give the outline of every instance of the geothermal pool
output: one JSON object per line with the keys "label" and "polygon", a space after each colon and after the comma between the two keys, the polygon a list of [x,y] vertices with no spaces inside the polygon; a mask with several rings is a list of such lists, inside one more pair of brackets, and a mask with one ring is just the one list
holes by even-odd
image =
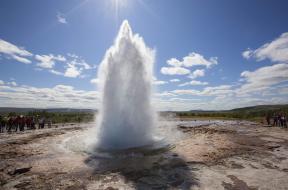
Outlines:
{"label": "geothermal pool", "polygon": [[182,132],[177,129],[180,127],[194,128],[201,127],[210,126],[214,127],[221,126],[225,126],[232,127],[242,125],[255,125],[254,122],[234,120],[183,120],[167,118],[158,121],[157,130],[154,130],[153,137],[154,141],[147,145],[139,146],[132,146],[128,148],[116,149],[107,149],[109,150],[99,148],[95,149],[94,143],[98,141],[97,137],[94,136],[95,132],[95,123],[86,124],[85,130],[81,133],[77,132],[76,134],[63,139],[63,141],[58,143],[64,151],[70,151],[83,153],[93,155],[109,155],[109,153],[113,153],[117,152],[119,153],[123,152],[123,155],[133,155],[133,153],[137,153],[139,156],[141,153],[157,152],[157,150],[162,151],[169,150],[176,143],[182,140],[185,136]]}

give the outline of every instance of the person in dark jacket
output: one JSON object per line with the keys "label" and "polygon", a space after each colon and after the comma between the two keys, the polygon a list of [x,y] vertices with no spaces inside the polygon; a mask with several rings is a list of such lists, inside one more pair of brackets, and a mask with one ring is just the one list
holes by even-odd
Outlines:
{"label": "person in dark jacket", "polygon": [[3,118],[0,114],[0,133],[3,133],[4,131],[5,125],[4,120],[4,116]]}
{"label": "person in dark jacket", "polygon": [[274,113],[273,118],[273,126],[277,126],[278,124],[278,118],[276,113]]}
{"label": "person in dark jacket", "polygon": [[266,114],[266,119],[267,125],[270,125],[270,120],[271,118],[269,113]]}

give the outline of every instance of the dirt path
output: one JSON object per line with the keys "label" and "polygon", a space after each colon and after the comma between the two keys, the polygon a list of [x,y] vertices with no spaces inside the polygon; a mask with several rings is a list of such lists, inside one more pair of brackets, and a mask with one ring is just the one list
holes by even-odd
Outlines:
{"label": "dirt path", "polygon": [[145,156],[132,156],[104,157],[69,151],[61,149],[61,144],[65,138],[81,133],[86,130],[87,126],[72,126],[64,128],[39,130],[32,132],[26,132],[22,134],[0,135],[0,189],[111,189],[225,189],[230,190],[275,189],[279,190],[288,188],[288,131],[280,128],[269,128],[256,125],[241,124],[232,126],[228,125],[219,126],[213,125],[197,127],[177,126],[184,136],[172,146],[163,151]]}

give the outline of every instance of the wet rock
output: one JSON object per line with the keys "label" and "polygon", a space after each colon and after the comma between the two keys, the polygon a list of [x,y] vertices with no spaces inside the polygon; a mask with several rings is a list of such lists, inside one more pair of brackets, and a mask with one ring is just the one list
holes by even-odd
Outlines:
{"label": "wet rock", "polygon": [[7,174],[13,175],[17,175],[22,174],[28,172],[29,172],[32,167],[24,167],[22,168],[17,168],[13,171],[11,171]]}
{"label": "wet rock", "polygon": [[288,168],[283,168],[285,169],[281,169],[283,170],[281,171],[288,172]]}
{"label": "wet rock", "polygon": [[170,160],[169,163],[169,167],[173,168],[178,167],[182,167],[187,166],[185,161],[183,159],[179,158],[174,158]]}
{"label": "wet rock", "polygon": [[20,189],[26,189],[24,190],[28,189],[27,190],[31,189],[32,185],[31,187],[31,182],[29,181],[26,181],[22,182],[14,186],[15,188]]}
{"label": "wet rock", "polygon": [[240,164],[237,163],[233,161],[231,163],[231,168],[236,169],[241,169],[246,168],[244,167]]}
{"label": "wet rock", "polygon": [[110,187],[105,188],[105,190],[118,190],[118,188],[114,188],[109,186]]}
{"label": "wet rock", "polygon": [[177,174],[170,175],[168,178],[169,183],[170,185],[175,187],[179,186],[184,182],[184,178],[180,175],[176,173]]}
{"label": "wet rock", "polygon": [[158,176],[145,176],[147,177],[143,177],[138,180],[140,182],[150,186],[150,187],[157,188],[162,188],[166,187],[166,181],[160,177]]}
{"label": "wet rock", "polygon": [[268,147],[268,149],[273,150],[278,148],[282,146],[281,145],[273,143],[271,143],[267,145]]}
{"label": "wet rock", "polygon": [[222,185],[223,186],[225,190],[257,190],[258,188],[256,187],[248,186],[246,182],[242,180],[241,180],[235,176],[233,175],[228,175],[227,177],[231,179],[233,183],[232,184],[224,182],[223,180]]}
{"label": "wet rock", "polygon": [[174,157],[178,157],[178,154],[177,153],[173,153],[172,156]]}
{"label": "wet rock", "polygon": [[269,169],[279,169],[279,167],[274,165],[273,164],[269,162],[264,162],[266,163],[262,163],[263,166]]}

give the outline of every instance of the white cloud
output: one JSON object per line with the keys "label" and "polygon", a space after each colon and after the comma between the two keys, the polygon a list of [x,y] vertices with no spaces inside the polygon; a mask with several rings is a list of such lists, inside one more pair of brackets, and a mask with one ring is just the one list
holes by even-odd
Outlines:
{"label": "white cloud", "polygon": [[160,93],[155,93],[154,95],[158,97],[172,97],[170,96],[174,97],[172,96],[178,96],[170,92],[165,91]]}
{"label": "white cloud", "polygon": [[205,70],[203,69],[198,69],[194,71],[188,76],[188,77],[192,79],[195,79],[196,78],[205,76]]}
{"label": "white cloud", "polygon": [[170,82],[180,82],[180,79],[171,79]]}
{"label": "white cloud", "polygon": [[167,64],[171,66],[177,67],[181,67],[183,65],[182,62],[181,62],[175,58],[170,58],[172,59],[167,60]]}
{"label": "white cloud", "polygon": [[45,108],[50,107],[55,108],[55,107],[78,108],[91,108],[95,109],[95,108],[99,107],[99,95],[98,91],[91,91],[77,90],[73,88],[75,87],[64,85],[57,85],[52,88],[38,88],[30,86],[13,86],[11,83],[6,86],[0,86],[0,102],[1,106],[10,107],[28,107]]}
{"label": "white cloud", "polygon": [[48,69],[52,69],[55,65],[55,61],[65,62],[66,60],[66,58],[65,57],[61,55],[55,56],[52,54],[48,54],[50,55],[37,55],[36,54],[35,59],[40,62],[36,65],[42,68]]}
{"label": "white cloud", "polygon": [[[265,83],[266,88],[257,88],[258,84],[252,85],[247,81],[253,81],[258,83],[259,79],[254,75],[262,75],[267,76],[266,72],[272,71],[286,70],[286,67],[282,66],[278,66],[273,69],[261,68],[249,73],[245,72],[242,74],[244,79],[242,83],[233,85],[226,85],[212,86],[206,87],[202,90],[186,89],[178,89],[170,91],[163,92],[163,96],[159,95],[157,100],[155,100],[155,104],[157,104],[157,108],[163,110],[188,110],[195,109],[222,110],[235,108],[240,107],[259,105],[268,104],[287,104],[288,102],[287,96],[288,90],[287,92],[288,81],[274,76],[270,79],[274,82]],[[194,101],[196,95],[197,99],[199,96],[199,101],[197,102]],[[278,75],[287,76],[280,72]],[[167,99],[170,95],[174,98]],[[269,77],[263,81],[269,81]],[[261,81],[260,84],[264,84]],[[166,93],[169,96],[165,96]],[[268,66],[271,67],[276,67],[274,66]],[[265,72],[262,70],[266,70]]]}
{"label": "white cloud", "polygon": [[219,85],[221,86],[208,87],[204,88],[204,89],[201,93],[201,95],[206,96],[204,95],[211,96],[225,96],[229,95],[228,96],[233,94],[234,92],[234,90],[230,89],[233,87],[230,85]]}
{"label": "white cloud", "polygon": [[[95,67],[90,66],[85,60],[78,56],[74,54],[70,54],[69,53],[67,57],[60,55],[56,55],[58,56],[51,54],[47,55],[37,55],[36,54],[35,59],[40,62],[36,65],[42,69],[48,69],[49,72],[53,74],[68,77],[74,78],[79,77],[85,77],[85,75],[81,75],[84,70],[94,69]],[[54,69],[57,62],[62,62],[61,67],[62,67],[62,71]],[[64,66],[64,70],[63,72],[63,68]]]}
{"label": "white cloud", "polygon": [[64,73],[63,73],[59,71],[57,71],[53,69],[49,70],[49,72],[53,74],[58,75],[64,76]]}
{"label": "white cloud", "polygon": [[254,71],[245,71],[241,73],[242,80],[246,82],[244,83],[238,91],[239,94],[261,91],[266,89],[274,85],[278,84],[282,82],[287,82],[288,80],[288,64],[282,63],[280,64],[275,64],[271,66],[268,66],[262,67]]}
{"label": "white cloud", "polygon": [[209,68],[213,65],[214,65],[218,64],[217,57],[212,57],[208,59],[206,59],[200,54],[193,52],[191,53],[187,56],[183,58],[183,65],[186,67],[190,67],[199,65],[200,66],[207,66],[205,67]]}
{"label": "white cloud", "polygon": [[288,87],[284,87],[286,88],[282,88],[278,90],[278,93],[284,95],[288,95]]}
{"label": "white cloud", "polygon": [[152,84],[157,85],[163,85],[169,83],[167,81],[163,81],[157,80],[152,82],[154,83]]}
{"label": "white cloud", "polygon": [[7,82],[7,85],[16,86],[17,86],[17,83],[14,81],[10,82]]}
{"label": "white cloud", "polygon": [[66,19],[62,13],[58,13],[57,16],[57,21],[62,24],[67,24],[67,20]]}
{"label": "white cloud", "polygon": [[[96,68],[96,66],[90,66],[85,60],[78,56],[74,54],[68,54],[68,55],[67,59],[65,56],[59,55],[47,54],[49,55],[37,55],[39,54],[35,55],[35,60],[38,62],[37,65],[40,68],[35,68],[35,70],[41,71],[45,69],[47,69],[50,73],[67,77],[72,77],[72,78],[84,76],[85,75],[81,75],[82,71]],[[1,39],[0,40],[0,55],[2,54],[6,56],[10,59],[13,59],[20,62],[28,64],[32,62],[26,57],[30,57],[34,55],[33,54],[23,48],[17,46]],[[57,62],[62,62],[64,63],[62,67],[66,65],[65,71],[61,71],[54,69],[55,66]]]}
{"label": "white cloud", "polygon": [[[177,94],[180,95],[185,95],[202,96],[217,96],[224,95],[229,93],[233,93],[232,86],[230,85],[219,85],[221,86],[205,87],[201,92],[200,90],[186,89],[181,90],[179,89],[171,91],[171,93]],[[200,82],[199,80],[198,82],[194,82],[196,83]]]}
{"label": "white cloud", "polygon": [[17,86],[17,83],[14,81],[13,81],[9,83],[13,86]]}
{"label": "white cloud", "polygon": [[94,84],[98,84],[100,80],[97,78],[93,78],[95,79],[92,79],[91,78],[90,83]]}
{"label": "white cloud", "polygon": [[159,80],[154,76],[153,77],[153,84],[156,85],[163,85],[169,83],[167,81],[163,81]]}
{"label": "white cloud", "polygon": [[12,58],[19,62],[25,63],[26,64],[30,64],[31,62],[29,59],[15,55],[12,55]]}
{"label": "white cloud", "polygon": [[182,67],[162,67],[161,69],[161,73],[165,75],[185,75],[190,73],[191,72],[187,69]]}
{"label": "white cloud", "polygon": [[[204,67],[209,68],[213,65],[214,65],[218,64],[217,57],[212,57],[208,59],[204,58],[205,57],[195,52],[193,52],[188,55],[188,56],[183,57],[183,58],[182,62],[175,58],[170,58],[172,59],[167,60],[167,64],[171,67],[162,67],[161,69],[161,73],[167,75],[185,75],[190,74],[190,70],[186,68],[188,67],[199,66],[206,66]],[[206,75],[204,69],[198,69],[191,73],[191,75],[189,77],[193,79],[199,77]]]}
{"label": "white cloud", "polygon": [[208,59],[204,58],[204,56],[200,54],[193,52],[187,56],[183,57],[182,61],[179,61],[179,60],[175,58],[170,58],[172,59],[167,60],[167,64],[172,66],[179,67],[185,67],[200,66],[204,66],[207,68],[209,68],[214,65],[218,64],[217,57],[211,57]]}
{"label": "white cloud", "polygon": [[[167,92],[174,95],[178,98],[192,99],[196,96],[201,98],[198,104],[185,102],[187,103],[185,104],[181,101],[176,99],[172,102],[165,99],[165,96],[161,97],[161,106],[163,106],[167,109],[175,110],[192,109],[230,109],[240,107],[268,104],[287,104],[288,102],[287,96],[288,76],[288,63],[282,63],[269,66],[265,66],[253,71],[245,71],[240,74],[242,78],[241,82],[233,85],[229,85],[209,86],[202,89],[204,90],[186,89],[178,89]],[[190,85],[189,82],[183,85]]]}
{"label": "white cloud", "polygon": [[203,82],[195,80],[192,80],[192,81],[180,84],[177,86],[183,87],[181,86],[195,85],[208,85],[208,82]]}
{"label": "white cloud", "polygon": [[257,59],[259,61],[263,61],[261,60],[267,59],[271,60],[273,62],[287,62],[288,60],[288,32],[284,33],[282,35],[271,42],[263,45],[259,48],[255,50],[248,49],[242,53],[243,57],[247,59],[253,57]]}
{"label": "white cloud", "polygon": [[80,58],[75,58],[69,63],[76,66],[84,67],[82,68],[87,70],[89,69],[93,69],[92,68],[87,62],[86,64],[86,61]]}
{"label": "white cloud", "polygon": [[68,63],[68,66],[64,74],[65,77],[75,78],[79,76],[81,73],[82,69],[80,67],[80,69],[78,68],[73,64]]}
{"label": "white cloud", "polygon": [[0,80],[0,85],[4,85],[5,84],[4,81]]}
{"label": "white cloud", "polygon": [[0,54],[4,54],[5,55],[9,58],[11,58],[15,60],[26,64],[30,64],[32,62],[26,57],[29,57],[33,55],[33,54],[21,47],[19,47],[13,44],[8,42],[1,39],[0,40]]}
{"label": "white cloud", "polygon": [[253,57],[253,51],[252,50],[248,48],[248,49],[243,52],[242,51],[242,55],[245,59],[249,59],[252,55]]}
{"label": "white cloud", "polygon": [[200,95],[201,92],[197,90],[189,89],[185,89],[181,90],[174,90],[170,92],[176,94],[181,95]]}

